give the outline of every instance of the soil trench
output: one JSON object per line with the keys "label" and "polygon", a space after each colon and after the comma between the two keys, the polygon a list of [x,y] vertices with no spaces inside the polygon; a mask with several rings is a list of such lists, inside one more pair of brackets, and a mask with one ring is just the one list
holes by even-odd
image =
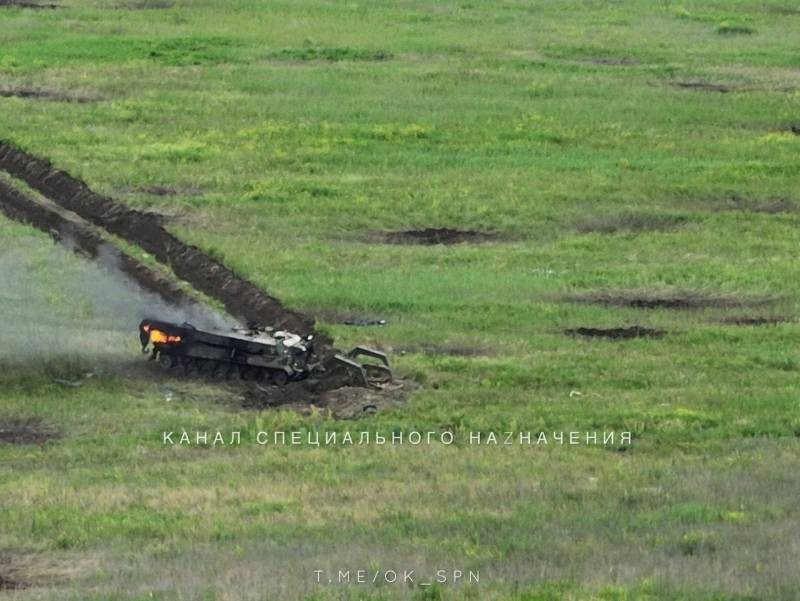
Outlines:
{"label": "soil trench", "polygon": [[48,234],[63,245],[92,259],[101,258],[105,261],[111,261],[122,271],[137,282],[143,289],[156,294],[169,304],[185,306],[198,302],[167,278],[150,269],[136,259],[109,244],[86,225],[28,197],[18,190],[0,180],[0,211],[10,219],[31,225]]}
{"label": "soil trench", "polygon": [[289,330],[302,335],[313,333],[324,342],[327,338],[314,330],[315,321],[311,316],[287,309],[276,299],[194,246],[183,242],[164,228],[158,215],[131,209],[112,199],[93,192],[84,182],[54,168],[49,161],[35,157],[5,142],[0,142],[0,168],[20,179],[55,203],[113,234],[138,246],[172,269],[177,276],[205,294],[220,301],[231,315],[241,320]]}

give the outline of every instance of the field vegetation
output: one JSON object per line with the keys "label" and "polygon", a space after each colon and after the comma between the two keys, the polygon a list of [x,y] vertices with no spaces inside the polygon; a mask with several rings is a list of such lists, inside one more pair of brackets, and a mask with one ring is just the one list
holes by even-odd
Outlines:
{"label": "field vegetation", "polygon": [[[334,420],[324,412],[245,408],[230,388],[166,377],[143,367],[135,331],[143,300],[81,258],[55,248],[44,233],[0,220],[0,598],[65,600],[418,599],[790,601],[800,592],[799,418],[800,212],[800,11],[784,0],[645,1],[535,0],[470,1],[62,0],[59,8],[33,9],[0,2],[0,137],[85,180],[93,189],[140,209],[162,213],[170,231],[212,254],[295,309],[314,314],[343,349],[362,342],[387,350],[408,392],[400,406],[355,420]],[[454,431],[457,443],[414,446],[262,447],[251,442],[258,431]],[[430,587],[317,585],[314,569],[479,569],[481,583]],[[162,431],[242,431],[240,447],[163,446]],[[554,445],[552,432],[631,431],[631,445]],[[469,445],[468,432],[548,432],[549,445]],[[431,244],[401,233],[432,228],[477,232],[452,244]],[[576,333],[577,329],[655,328],[661,334],[613,339]],[[385,326],[347,327],[351,318],[387,320]]]}

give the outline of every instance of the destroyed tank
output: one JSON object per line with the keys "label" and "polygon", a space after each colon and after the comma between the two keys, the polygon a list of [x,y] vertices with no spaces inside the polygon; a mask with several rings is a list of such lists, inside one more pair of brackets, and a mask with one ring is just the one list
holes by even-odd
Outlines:
{"label": "destroyed tank", "polygon": [[[342,383],[371,387],[392,381],[392,373],[387,356],[380,351],[359,346],[344,354],[335,351],[319,357],[315,351],[313,335],[302,336],[289,332],[264,328],[244,328],[223,332],[201,330],[188,323],[177,324],[153,319],[144,319],[139,326],[139,335],[143,353],[150,352],[150,359],[156,361],[165,369],[179,369],[186,375],[198,374],[220,379],[240,378],[282,386],[290,382],[313,379],[317,381],[338,378]],[[361,362],[366,357],[376,362]]]}

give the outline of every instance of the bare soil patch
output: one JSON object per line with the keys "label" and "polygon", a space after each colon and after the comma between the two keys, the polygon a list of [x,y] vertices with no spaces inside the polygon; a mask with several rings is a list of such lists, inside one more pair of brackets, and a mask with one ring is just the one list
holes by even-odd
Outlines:
{"label": "bare soil patch", "polygon": [[28,88],[5,88],[0,90],[0,97],[11,97],[37,99],[66,102],[85,103],[96,101],[98,99],[81,96],[68,94],[58,92]]}
{"label": "bare soil patch", "polygon": [[353,379],[345,370],[330,372],[322,379],[312,378],[279,386],[237,376],[231,379],[220,380],[204,374],[185,374],[164,371],[153,363],[137,361],[127,365],[124,373],[126,377],[161,382],[160,387],[167,402],[183,401],[194,402],[199,400],[211,402],[223,402],[232,408],[257,410],[286,409],[305,415],[320,412],[337,419],[352,419],[399,406],[405,399],[408,393],[420,386],[415,382],[396,377],[390,382],[379,383],[368,388],[352,385]]}
{"label": "bare soil patch", "polygon": [[446,245],[462,243],[478,243],[502,239],[497,233],[468,230],[462,230],[447,228],[428,228],[420,230],[410,230],[384,233],[384,241],[393,244],[426,245]]}
{"label": "bare soil patch", "polygon": [[130,208],[108,197],[95,193],[82,181],[54,168],[48,161],[33,156],[7,143],[0,142],[0,168],[23,181],[49,199],[91,223],[140,247],[165,265],[169,265],[177,276],[205,294],[220,301],[229,313],[243,322],[251,322],[289,330],[304,335],[314,332],[319,342],[326,343],[328,337],[314,330],[314,319],[310,316],[288,309],[279,301],[198,248],[183,242],[164,228],[159,216]]}
{"label": "bare soil patch", "polygon": [[271,408],[289,409],[305,415],[315,412],[320,412],[336,419],[355,419],[400,406],[412,384],[402,380],[396,380],[379,388],[368,388],[346,386],[327,390],[315,390],[313,384],[301,382],[293,383],[283,387],[271,387],[254,384],[248,387],[241,399],[242,406],[249,409],[261,410]]}
{"label": "bare soil patch", "polygon": [[735,308],[764,306],[772,303],[777,299],[771,298],[744,298],[731,296],[711,295],[694,292],[673,292],[661,294],[656,293],[616,292],[601,291],[577,295],[567,295],[564,300],[575,303],[644,309],[659,309],[696,310],[712,308]]}
{"label": "bare soil patch", "polygon": [[[0,444],[42,444],[50,440],[59,438],[60,434],[56,429],[43,423],[40,417],[0,417]],[[0,572],[0,577],[2,577],[2,572]]]}
{"label": "bare soil patch", "polygon": [[564,333],[570,336],[577,336],[593,338],[605,338],[615,340],[647,337],[652,338],[662,338],[667,332],[663,330],[648,328],[636,325],[625,328],[597,328],[581,327],[565,330]]}
{"label": "bare soil patch", "polygon": [[669,231],[677,228],[689,222],[688,217],[679,215],[670,215],[625,213],[619,215],[599,216],[588,218],[578,223],[576,227],[581,233],[592,233],[611,234],[623,232]]}

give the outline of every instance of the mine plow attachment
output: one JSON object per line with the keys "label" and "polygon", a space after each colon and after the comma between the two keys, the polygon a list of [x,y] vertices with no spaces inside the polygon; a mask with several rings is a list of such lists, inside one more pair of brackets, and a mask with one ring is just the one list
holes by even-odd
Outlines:
{"label": "mine plow attachment", "polygon": [[[353,384],[369,388],[378,386],[392,381],[392,373],[387,356],[382,352],[364,347],[357,347],[345,354],[335,354],[327,367],[328,370],[335,371],[345,370],[349,375]],[[378,360],[381,364],[359,362],[359,357],[370,357]]]}
{"label": "mine plow attachment", "polygon": [[369,384],[382,384],[392,382],[393,375],[387,355],[380,351],[366,347],[358,346],[351,350],[347,355],[350,360],[357,361],[357,357],[370,357],[378,360],[381,364],[369,363],[361,363],[362,367],[366,373]]}
{"label": "mine plow attachment", "polygon": [[368,348],[367,347],[357,346],[348,352],[346,356],[350,359],[355,359],[360,356],[368,356],[379,360],[386,368],[390,368],[390,366],[387,355],[383,352]]}

